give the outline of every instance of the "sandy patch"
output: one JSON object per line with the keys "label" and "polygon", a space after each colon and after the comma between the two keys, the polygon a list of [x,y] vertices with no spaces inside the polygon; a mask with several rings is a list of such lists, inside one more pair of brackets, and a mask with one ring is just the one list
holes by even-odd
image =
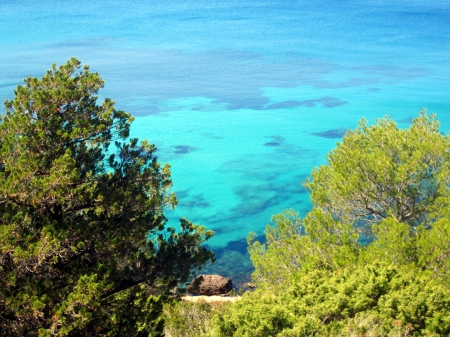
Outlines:
{"label": "sandy patch", "polygon": [[215,296],[185,296],[181,298],[183,301],[194,302],[204,301],[209,303],[214,302],[234,302],[240,299],[240,297],[226,297],[214,295]]}

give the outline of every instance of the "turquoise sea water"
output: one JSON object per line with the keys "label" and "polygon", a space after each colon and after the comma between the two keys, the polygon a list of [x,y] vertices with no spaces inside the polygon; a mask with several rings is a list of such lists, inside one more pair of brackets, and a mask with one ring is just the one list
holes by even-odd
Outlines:
{"label": "turquoise sea water", "polygon": [[325,162],[324,155],[333,148],[347,129],[355,128],[359,119],[364,116],[371,122],[388,114],[405,127],[423,106],[438,114],[444,132],[450,131],[450,1],[335,1],[327,0],[305,1],[240,0],[214,1],[103,1],[97,0],[61,1],[41,1],[1,0],[0,8],[0,98],[11,98],[15,87],[27,76],[42,76],[52,63],[62,64],[74,55],[103,77],[106,85],[99,95],[116,99],[117,107],[129,111],[137,117],[132,130],[133,135],[157,144],[159,161],[171,163],[175,191],[180,199],[178,209],[167,213],[172,225],[182,216],[213,229],[217,233],[210,243],[219,258],[212,270],[240,281],[248,277],[251,267],[246,251],[246,237],[250,231],[262,233],[271,216],[286,208],[294,208],[304,215],[310,207],[309,197],[302,184],[313,168]]}

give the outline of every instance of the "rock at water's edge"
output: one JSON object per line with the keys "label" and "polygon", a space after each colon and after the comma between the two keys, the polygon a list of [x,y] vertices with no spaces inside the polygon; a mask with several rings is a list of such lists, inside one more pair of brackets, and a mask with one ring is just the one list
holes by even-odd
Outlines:
{"label": "rock at water's edge", "polygon": [[207,296],[225,294],[229,292],[232,287],[232,283],[231,279],[218,275],[199,275],[192,281],[188,287],[188,291],[195,294],[205,295]]}

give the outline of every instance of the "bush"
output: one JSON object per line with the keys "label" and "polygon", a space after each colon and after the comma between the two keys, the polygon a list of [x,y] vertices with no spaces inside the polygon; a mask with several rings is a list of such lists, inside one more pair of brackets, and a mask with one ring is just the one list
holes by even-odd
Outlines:
{"label": "bush", "polygon": [[[254,242],[255,234],[249,236],[249,250],[255,269],[253,279],[258,285],[258,289],[227,309],[222,316],[216,316],[211,334],[216,337],[233,336],[433,336],[450,335],[450,206],[450,137],[438,132],[439,124],[435,116],[422,111],[409,129],[401,129],[389,118],[380,119],[373,127],[363,120],[355,131],[349,131],[335,149],[327,157],[328,164],[315,169],[305,185],[310,190],[313,208],[303,220],[293,210],[285,211],[273,217],[273,225],[266,228],[266,243]],[[369,242],[366,246],[359,243],[361,238]]]}
{"label": "bush", "polygon": [[165,305],[162,317],[164,321],[164,335],[167,337],[194,337],[208,336],[212,329],[212,319],[214,315],[223,313],[226,308],[232,303],[228,302],[206,302],[202,300],[196,303],[175,300]]}
{"label": "bush", "polygon": [[406,336],[425,335],[450,335],[450,290],[434,278],[432,273],[427,272],[423,273],[416,269],[397,268],[386,264],[373,264],[333,271],[312,271],[304,274],[295,285],[287,289],[281,287],[269,289],[259,289],[243,296],[242,300],[229,307],[223,315],[215,318],[216,329],[215,336],[307,336],[314,335],[323,336],[330,335],[334,336],[350,334],[363,336],[368,333],[374,336],[394,335],[401,332]]}

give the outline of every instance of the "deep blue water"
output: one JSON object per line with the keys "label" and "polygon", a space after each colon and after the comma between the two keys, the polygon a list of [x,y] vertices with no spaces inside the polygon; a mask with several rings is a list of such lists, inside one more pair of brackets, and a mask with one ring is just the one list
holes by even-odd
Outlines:
{"label": "deep blue water", "polygon": [[388,114],[405,127],[423,106],[437,114],[444,132],[450,131],[450,1],[335,1],[327,0],[305,1],[247,1],[243,0],[211,1],[45,1],[1,0],[0,7],[0,98],[11,98],[15,87],[27,76],[41,76],[53,63],[62,64],[74,55],[103,77],[106,84],[99,96],[115,99],[117,106],[137,116],[132,132],[134,136],[147,139],[158,146],[158,159],[172,165],[174,188],[180,201],[176,211],[167,213],[172,225],[182,216],[213,229],[217,233],[210,243],[219,258],[213,271],[242,280],[248,273],[251,265],[246,254],[246,236],[251,230],[261,234],[271,215],[292,207],[305,214],[310,206],[309,197],[302,184],[314,166],[325,163],[325,154],[333,148],[347,129],[355,128],[359,119],[364,116],[371,122]]}

